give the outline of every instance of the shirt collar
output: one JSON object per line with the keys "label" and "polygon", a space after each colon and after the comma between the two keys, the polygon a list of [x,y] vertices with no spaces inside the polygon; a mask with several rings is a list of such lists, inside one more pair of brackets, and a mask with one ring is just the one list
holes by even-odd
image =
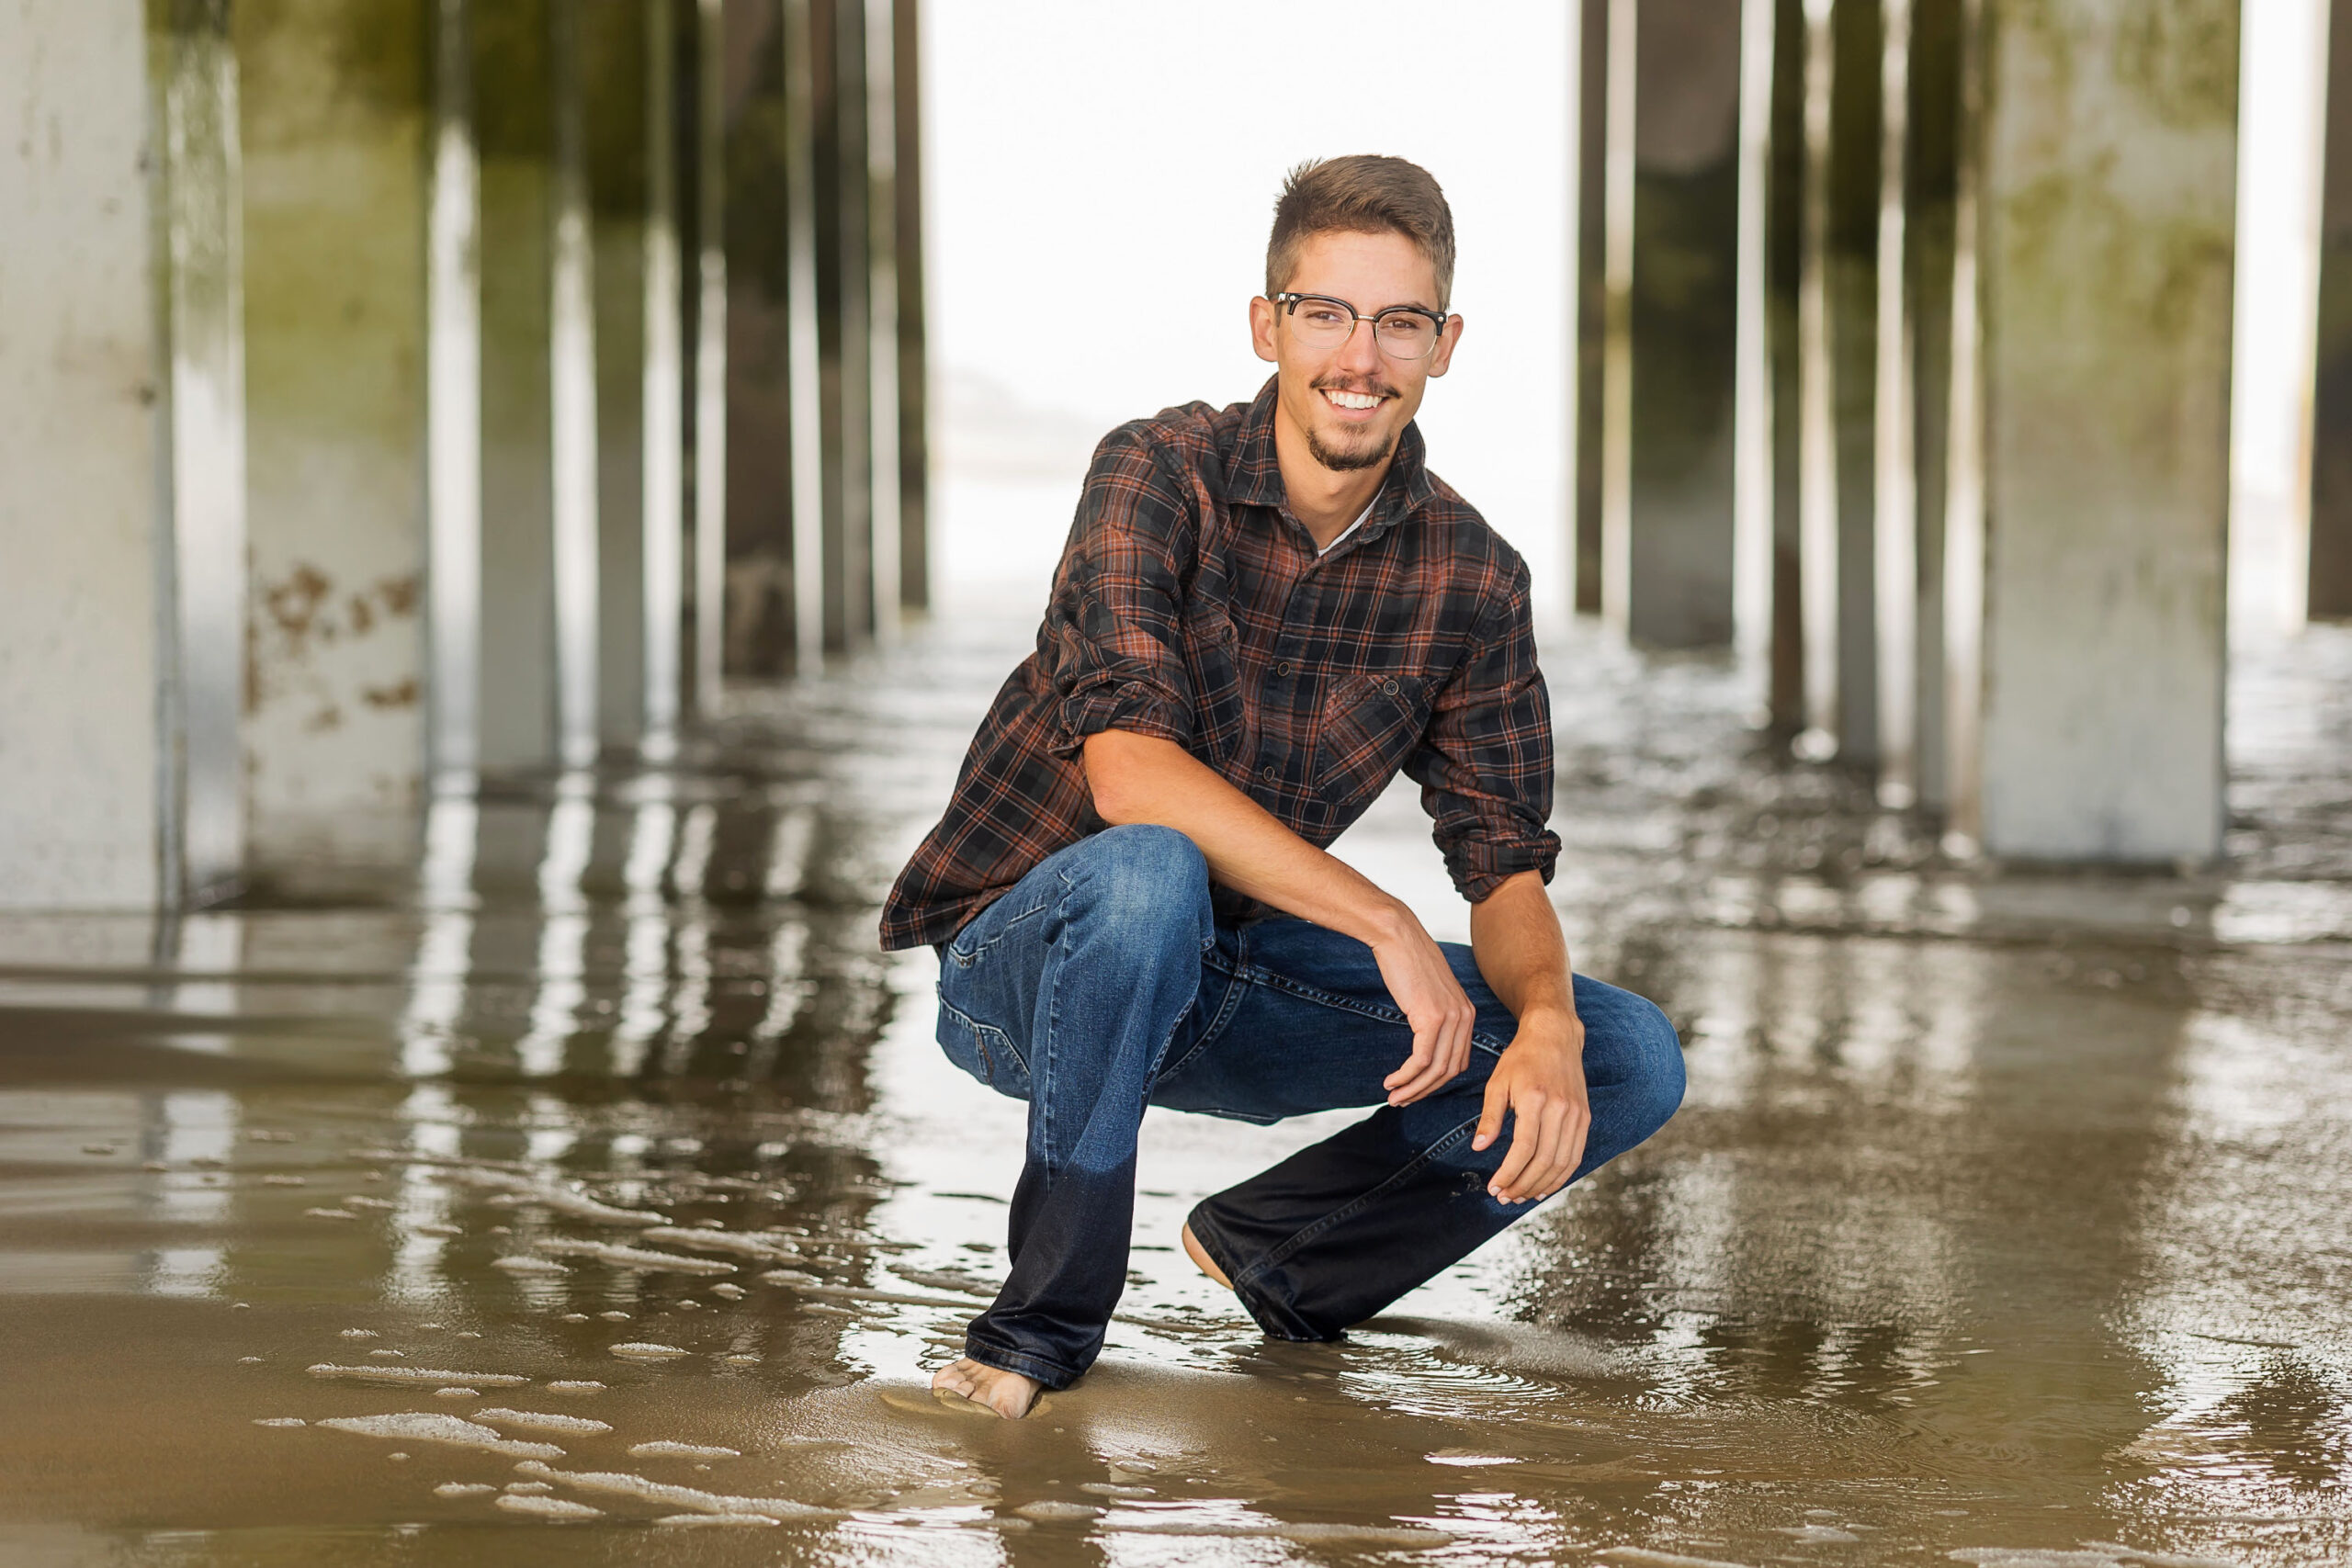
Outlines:
{"label": "shirt collar", "polygon": [[[1245,415],[1227,469],[1225,498],[1228,504],[1258,505],[1279,510],[1287,502],[1275,446],[1274,425],[1278,377],[1268,378]],[[1389,471],[1361,533],[1366,541],[1406,519],[1434,494],[1434,484],[1427,470],[1425,444],[1415,421],[1408,423],[1397,441]]]}

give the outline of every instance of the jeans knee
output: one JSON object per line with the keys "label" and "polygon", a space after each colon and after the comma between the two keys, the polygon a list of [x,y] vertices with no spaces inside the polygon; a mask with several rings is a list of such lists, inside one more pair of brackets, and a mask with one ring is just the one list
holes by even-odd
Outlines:
{"label": "jeans knee", "polygon": [[1687,1083],[1684,1055],[1678,1032],[1662,1009],[1642,998],[1634,1032],[1636,1076],[1629,1087],[1634,1090],[1630,1109],[1644,1139],[1664,1126],[1680,1106]]}
{"label": "jeans knee", "polygon": [[1182,832],[1156,825],[1137,824],[1111,827],[1094,836],[1083,872],[1089,890],[1087,911],[1091,920],[1118,939],[1148,944],[1187,942],[1197,948],[1206,945],[1214,931],[1207,864],[1197,846]]}

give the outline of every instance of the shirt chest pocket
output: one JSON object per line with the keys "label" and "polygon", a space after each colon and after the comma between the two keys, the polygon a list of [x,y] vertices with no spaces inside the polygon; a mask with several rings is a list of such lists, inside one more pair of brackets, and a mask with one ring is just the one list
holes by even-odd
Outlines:
{"label": "shirt chest pocket", "polygon": [[1351,675],[1338,682],[1325,702],[1315,748],[1316,792],[1331,807],[1378,794],[1409,757],[1426,731],[1430,705],[1424,682],[1409,675]]}

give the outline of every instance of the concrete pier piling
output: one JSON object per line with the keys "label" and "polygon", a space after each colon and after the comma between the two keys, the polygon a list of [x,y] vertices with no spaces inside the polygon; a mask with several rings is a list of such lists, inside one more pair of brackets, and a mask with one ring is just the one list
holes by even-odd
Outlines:
{"label": "concrete pier piling", "polygon": [[650,101],[645,0],[585,0],[577,4],[578,81],[583,113],[584,170],[593,267],[592,302],[596,423],[598,736],[603,746],[626,750],[646,738],[648,568],[659,523],[648,504],[656,450],[658,411],[649,406],[649,351],[653,345],[649,264],[653,228],[650,138],[657,117]]}
{"label": "concrete pier piling", "polygon": [[774,203],[792,175],[791,96],[787,93],[785,18],[781,6],[735,4],[723,9],[722,55],[715,84],[719,100],[726,182],[718,198],[727,289],[724,326],[724,670],[763,676],[782,674],[793,667],[797,599],[794,573],[797,426],[793,419],[792,249],[790,228],[753,202]]}
{"label": "concrete pier piling", "polygon": [[[2238,7],[2229,0],[2165,5],[1971,0],[1974,83],[1964,162],[1961,245],[1975,250],[1955,314],[1967,347],[1954,378],[1982,444],[1953,443],[1954,498],[1945,521],[1952,829],[1996,854],[2064,860],[2157,861],[2217,853],[2222,827],[2223,616],[2236,136]],[[1957,581],[1981,564],[1982,593]]]}
{"label": "concrete pier piling", "polygon": [[921,0],[888,0],[890,39],[891,234],[883,257],[890,267],[896,294],[895,316],[899,536],[897,568],[900,615],[926,610],[931,603],[929,525],[930,454],[927,376],[927,327],[922,210]]}
{"label": "concrete pier piling", "polygon": [[2322,207],[2316,385],[2312,414],[2311,497],[2306,613],[2311,619],[2352,619],[2352,0],[2335,0],[2329,14]]}
{"label": "concrete pier piling", "polygon": [[158,873],[169,895],[201,901],[234,890],[243,876],[245,815],[243,743],[246,502],[243,188],[239,76],[225,0],[175,0],[162,38],[164,307],[173,342],[165,392],[170,448],[168,584],[173,603],[164,638],[170,662],[163,688],[167,738],[163,788],[173,795]]}
{"label": "concrete pier piling", "polygon": [[1795,437],[1803,685],[1801,756],[1867,765],[1877,758],[1875,568],[1880,446],[1880,257],[1884,158],[1883,17],[1881,0],[1804,0],[1798,212]]}
{"label": "concrete pier piling", "polygon": [[555,201],[553,146],[555,124],[550,62],[550,0],[513,0],[474,8],[471,17],[473,77],[498,85],[497,93],[476,100],[474,113],[481,184],[482,602],[496,608],[481,621],[479,756],[484,769],[540,766],[560,761],[555,574],[554,477],[549,335]]}
{"label": "concrete pier piling", "polygon": [[1830,752],[1855,765],[1879,762],[1876,566],[1881,361],[1880,263],[1883,194],[1884,6],[1882,0],[1833,0],[1822,20],[1829,61],[1823,172],[1826,227],[1818,260],[1823,270],[1825,363],[1827,389],[1826,468],[1818,477],[1835,532],[1824,579],[1835,683],[1833,699],[1813,722],[1826,727]]}
{"label": "concrete pier piling", "polygon": [[1602,395],[1601,603],[1603,617],[1635,641],[1664,648],[1728,644],[1733,631],[1734,450],[1739,197],[1738,114],[1742,33],[1739,0],[1613,0],[1608,21],[1605,281],[1608,301]]}
{"label": "concrete pier piling", "polygon": [[[164,784],[170,728],[156,720],[156,688],[172,671],[169,576],[173,444],[163,409],[172,369],[162,331],[168,276],[153,209],[168,190],[167,146],[156,136],[147,17],[139,0],[9,0],[0,29],[0,123],[21,129],[0,140],[0,209],[9,213],[9,282],[0,294],[0,522],[13,561],[0,579],[0,699],[8,718],[0,751],[10,783],[0,826],[0,904],[17,907],[147,904],[175,891],[162,840],[177,829],[176,793]],[[172,57],[168,25],[158,28],[153,99],[161,105]]]}
{"label": "concrete pier piling", "polygon": [[482,392],[480,167],[475,129],[470,0],[433,0],[427,18],[430,83],[429,188],[426,225],[427,534],[426,598],[428,768],[435,792],[467,790],[476,779],[480,754],[482,595]]}
{"label": "concrete pier piling", "polygon": [[1944,700],[1944,529],[1951,419],[1953,249],[1959,119],[1961,0],[1908,0],[1903,259],[1909,325],[1910,474],[1916,614],[1913,640],[1912,788],[1919,806],[1939,812],[1946,803]]}
{"label": "concrete pier piling", "polygon": [[693,146],[685,165],[692,197],[680,209],[692,217],[692,361],[688,438],[691,458],[692,594],[691,692],[695,716],[707,720],[717,716],[724,707],[726,520],[727,336],[725,7],[721,0],[695,0],[692,23]]}
{"label": "concrete pier piling", "polygon": [[1571,311],[1576,341],[1569,358],[1574,388],[1573,414],[1566,435],[1574,449],[1569,549],[1569,594],[1575,612],[1598,615],[1601,610],[1604,409],[1607,391],[1605,370],[1610,298],[1607,268],[1610,32],[1612,0],[1581,0],[1576,61],[1576,207]]}
{"label": "concrete pier piling", "polygon": [[428,364],[432,80],[427,0],[353,0],[327,7],[256,0],[232,12],[243,90],[243,142],[250,647],[244,737],[253,866],[268,876],[311,861],[390,868],[407,862],[427,773]]}
{"label": "concrete pier piling", "polygon": [[[1762,714],[1775,733],[1793,735],[1804,728],[1806,692],[1803,593],[1802,379],[1800,324],[1804,250],[1806,23],[1803,0],[1747,0],[1770,15],[1767,154],[1764,163],[1764,233],[1758,288],[1763,310],[1764,399],[1751,417],[1769,428],[1763,444],[1769,467],[1758,502],[1767,514],[1747,524],[1769,537],[1770,556],[1762,585],[1750,586],[1740,603],[1763,624],[1743,634],[1742,643],[1766,649]],[[1760,22],[1751,48],[1765,49]]]}
{"label": "concrete pier piling", "polygon": [[827,649],[842,649],[868,639],[874,631],[872,324],[870,137],[865,0],[808,0],[809,33],[820,423],[825,454],[821,503],[822,639]]}

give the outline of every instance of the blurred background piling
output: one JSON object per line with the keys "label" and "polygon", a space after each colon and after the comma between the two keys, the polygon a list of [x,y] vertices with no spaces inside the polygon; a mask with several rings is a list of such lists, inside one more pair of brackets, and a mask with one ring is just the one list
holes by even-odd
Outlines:
{"label": "blurred background piling", "polygon": [[775,675],[885,634],[924,600],[926,462],[914,0],[349,0],[299,6],[262,0],[12,5],[0,51],[10,219],[0,244],[0,378],[8,385],[0,521],[14,558],[0,655],[11,785],[0,873],[14,905],[206,901],[303,859],[394,865],[410,860],[426,799],[472,788],[481,769],[582,766],[616,750],[660,761],[717,702],[724,671]]}

